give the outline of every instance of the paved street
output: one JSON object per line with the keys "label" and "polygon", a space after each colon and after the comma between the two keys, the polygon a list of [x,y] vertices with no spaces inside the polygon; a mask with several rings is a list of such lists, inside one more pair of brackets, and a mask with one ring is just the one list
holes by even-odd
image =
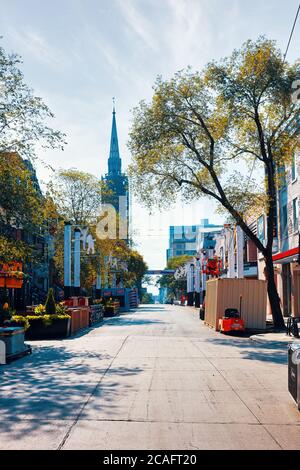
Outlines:
{"label": "paved street", "polygon": [[235,449],[300,449],[300,414],[287,391],[286,345],[258,344],[246,338],[223,337],[204,326],[198,319],[196,310],[182,307],[153,305],[141,307],[135,312],[106,320],[103,325],[79,336],[62,341],[32,342],[34,354],[0,369],[0,449]]}

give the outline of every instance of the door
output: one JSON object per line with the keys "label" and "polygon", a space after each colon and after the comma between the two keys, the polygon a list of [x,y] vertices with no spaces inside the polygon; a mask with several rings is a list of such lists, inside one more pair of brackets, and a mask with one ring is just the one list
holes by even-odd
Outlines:
{"label": "door", "polygon": [[288,263],[283,265],[282,270],[283,295],[283,313],[286,317],[287,316],[291,315],[292,311],[291,304],[291,274],[290,263]]}

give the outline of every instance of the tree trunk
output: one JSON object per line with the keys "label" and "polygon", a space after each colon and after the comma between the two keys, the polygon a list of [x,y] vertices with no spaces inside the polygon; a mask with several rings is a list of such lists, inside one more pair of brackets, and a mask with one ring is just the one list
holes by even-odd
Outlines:
{"label": "tree trunk", "polygon": [[277,287],[275,282],[274,269],[272,257],[272,252],[266,255],[265,258],[267,278],[267,286],[268,296],[271,308],[274,326],[275,328],[280,330],[285,329],[285,323],[283,317],[280,303],[280,299],[278,294]]}

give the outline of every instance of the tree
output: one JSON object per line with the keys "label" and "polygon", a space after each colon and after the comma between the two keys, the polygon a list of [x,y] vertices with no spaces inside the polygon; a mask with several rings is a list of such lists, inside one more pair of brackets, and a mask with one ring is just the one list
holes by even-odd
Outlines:
{"label": "tree", "polygon": [[54,179],[49,183],[48,188],[49,193],[62,217],[66,220],[78,225],[84,225],[96,220],[100,214],[101,204],[101,196],[103,185],[96,177],[88,173],[77,170],[73,168],[71,169],[58,171]]}
{"label": "tree", "polygon": [[[162,288],[168,288],[168,296],[169,298],[173,297],[177,297],[178,292],[186,292],[186,279],[176,279],[173,274],[165,274],[158,280],[157,284]],[[167,265],[166,269],[172,269],[176,271],[179,268],[184,266],[187,262],[191,260],[191,257],[187,255],[183,255],[175,257],[169,259]]]}
{"label": "tree", "polygon": [[[28,242],[28,235],[37,231],[44,221],[43,216],[43,198],[39,190],[35,185],[32,172],[28,169],[28,161],[24,161],[17,153],[0,153],[0,205],[1,209],[0,214],[0,258],[4,261],[11,261],[19,259],[27,262],[32,255],[32,248]],[[16,239],[16,229],[20,229],[27,234],[24,240]]]}
{"label": "tree", "polygon": [[0,153],[12,153],[16,152],[23,156],[30,158],[35,156],[37,143],[44,148],[58,148],[63,149],[64,134],[58,131],[54,130],[45,123],[55,116],[54,115],[40,97],[35,96],[30,88],[25,84],[23,74],[19,67],[21,60],[18,55],[6,53],[4,49],[0,46]]}
{"label": "tree", "polygon": [[[105,281],[105,275],[108,274],[107,257],[112,257],[127,263],[128,270],[119,270],[117,274],[121,276],[125,287],[136,285],[141,288],[142,279],[146,271],[147,267],[139,253],[129,248],[125,241],[117,238],[110,238],[102,239],[97,236],[96,225],[103,215],[101,208],[101,198],[110,191],[105,184],[92,175],[75,169],[60,170],[48,187],[48,211],[52,218],[57,215],[57,224],[55,249],[56,253],[54,260],[58,277],[61,283],[63,282],[63,242],[64,220],[70,221],[75,225],[86,226],[93,237],[95,245],[95,255],[86,255],[82,252],[81,261],[81,285],[90,293],[100,267],[102,275],[102,286]],[[119,221],[118,216],[115,222],[117,228]]]}
{"label": "tree", "polygon": [[[299,136],[294,131],[295,123],[299,116],[299,101],[291,99],[292,87],[297,77],[299,62],[292,65],[286,63],[274,42],[260,37],[256,42],[249,41],[227,58],[218,63],[211,63],[200,73],[187,70],[179,72],[170,80],[164,81],[159,77],[156,82],[152,101],[148,104],[143,100],[135,110],[129,145],[133,158],[131,170],[133,184],[143,203],[153,205],[154,201],[168,207],[180,192],[187,202],[202,196],[210,197],[226,210],[263,255],[266,265],[268,293],[275,328],[284,328],[284,322],[275,281],[272,256],[276,211],[276,193],[280,183],[279,170],[290,162],[299,142]],[[262,206],[267,217],[267,241],[264,245],[249,224],[249,210]],[[257,175],[262,174],[260,182],[253,178],[252,167]]]}
{"label": "tree", "polygon": [[145,292],[142,296],[141,303],[144,304],[154,304],[154,300],[153,295],[152,293]]}
{"label": "tree", "polygon": [[143,280],[148,267],[143,258],[142,255],[135,250],[129,249],[128,264],[128,273],[125,280],[128,284],[128,287],[133,287],[135,284],[138,289],[139,293],[141,293],[142,285]]}
{"label": "tree", "polygon": [[[41,233],[39,229],[44,223],[43,204],[44,200],[37,183],[31,161],[36,155],[36,148],[62,148],[64,135],[48,126],[47,122],[54,116],[41,98],[35,96],[30,88],[26,85],[22,72],[19,67],[21,63],[20,57],[15,54],[7,54],[4,49],[0,46],[0,209],[0,258],[4,261],[9,261],[20,259],[24,262],[37,259],[34,247],[30,245],[30,235]],[[24,241],[16,238],[16,229],[22,229]]]}

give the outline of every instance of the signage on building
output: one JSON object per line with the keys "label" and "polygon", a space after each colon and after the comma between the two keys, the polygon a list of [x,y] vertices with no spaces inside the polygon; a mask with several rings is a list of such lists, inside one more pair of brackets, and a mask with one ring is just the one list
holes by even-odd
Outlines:
{"label": "signage on building", "polygon": [[12,262],[8,263],[0,263],[0,287],[11,288],[21,288],[23,284],[23,277],[24,275],[22,271],[22,262]]}
{"label": "signage on building", "polygon": [[222,263],[220,259],[216,257],[216,258],[204,260],[202,266],[202,272],[207,275],[215,276],[219,276],[221,273],[222,267]]}
{"label": "signage on building", "polygon": [[257,236],[260,241],[260,242],[264,244],[265,240],[265,220],[263,214],[257,221]]}

